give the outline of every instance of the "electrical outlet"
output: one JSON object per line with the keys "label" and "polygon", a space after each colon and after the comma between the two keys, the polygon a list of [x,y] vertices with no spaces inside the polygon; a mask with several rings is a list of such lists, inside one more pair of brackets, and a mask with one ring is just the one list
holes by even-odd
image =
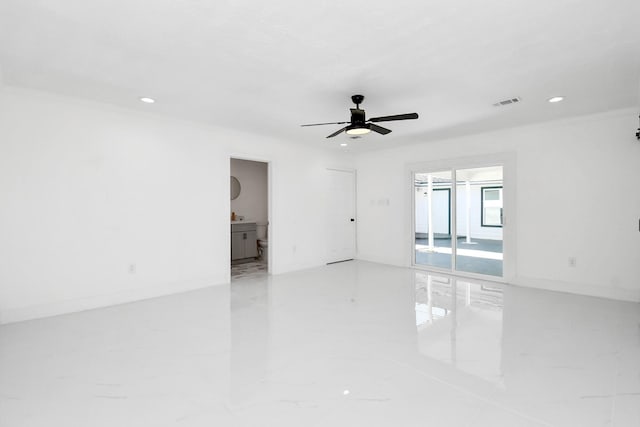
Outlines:
{"label": "electrical outlet", "polygon": [[136,264],[132,263],[133,264],[129,264],[128,270],[129,274],[135,274],[137,269]]}
{"label": "electrical outlet", "polygon": [[576,267],[577,261],[575,257],[569,257],[568,262],[569,267]]}

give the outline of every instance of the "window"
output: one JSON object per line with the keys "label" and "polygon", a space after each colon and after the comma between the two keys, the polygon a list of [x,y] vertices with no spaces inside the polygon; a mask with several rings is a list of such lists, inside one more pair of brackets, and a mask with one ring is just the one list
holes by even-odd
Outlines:
{"label": "window", "polygon": [[503,187],[481,187],[481,226],[486,227],[502,227],[503,211]]}

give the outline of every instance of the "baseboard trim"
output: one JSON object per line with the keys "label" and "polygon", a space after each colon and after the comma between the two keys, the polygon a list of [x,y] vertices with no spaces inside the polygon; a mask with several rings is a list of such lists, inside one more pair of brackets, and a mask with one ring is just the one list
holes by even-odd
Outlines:
{"label": "baseboard trim", "polygon": [[[567,293],[578,295],[589,296],[622,301],[640,303],[640,290],[634,290],[616,287],[606,287],[590,284],[575,283],[537,278],[529,277],[518,277],[513,280],[508,280],[504,283],[506,284],[522,287],[546,290]],[[363,256],[357,256],[357,260],[382,264],[400,267],[413,268],[412,266],[393,263],[373,257]],[[471,280],[486,280],[484,279],[468,279]],[[458,276],[454,273],[445,273],[453,275]]]}
{"label": "baseboard trim", "polygon": [[72,313],[155,298],[194,290],[227,283],[221,282],[219,278],[205,278],[192,280],[161,283],[106,295],[102,295],[59,301],[36,305],[5,309],[0,312],[0,325]]}
{"label": "baseboard trim", "polygon": [[515,285],[515,286],[545,290],[587,296],[630,302],[640,303],[640,291],[621,288],[606,287],[589,284],[575,283],[528,277],[519,277],[509,284]]}
{"label": "baseboard trim", "polygon": [[356,260],[374,263],[390,266],[399,267],[412,268],[411,264],[409,263],[398,261],[400,262],[393,262],[389,260],[373,256],[363,255],[358,254],[355,259]]}

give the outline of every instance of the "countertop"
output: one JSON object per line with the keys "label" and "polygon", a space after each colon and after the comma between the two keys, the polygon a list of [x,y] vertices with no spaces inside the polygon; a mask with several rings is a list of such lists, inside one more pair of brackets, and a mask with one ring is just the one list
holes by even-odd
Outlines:
{"label": "countertop", "polygon": [[252,220],[237,220],[235,221],[230,221],[230,223],[231,225],[238,224],[252,223],[256,223],[256,221]]}

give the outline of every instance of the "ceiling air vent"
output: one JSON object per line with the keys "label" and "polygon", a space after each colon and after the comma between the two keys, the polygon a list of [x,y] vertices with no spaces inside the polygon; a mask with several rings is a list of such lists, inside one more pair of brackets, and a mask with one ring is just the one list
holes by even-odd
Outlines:
{"label": "ceiling air vent", "polygon": [[506,99],[493,104],[494,107],[499,107],[508,105],[516,103],[521,102],[521,98],[520,97],[516,97],[514,98]]}

